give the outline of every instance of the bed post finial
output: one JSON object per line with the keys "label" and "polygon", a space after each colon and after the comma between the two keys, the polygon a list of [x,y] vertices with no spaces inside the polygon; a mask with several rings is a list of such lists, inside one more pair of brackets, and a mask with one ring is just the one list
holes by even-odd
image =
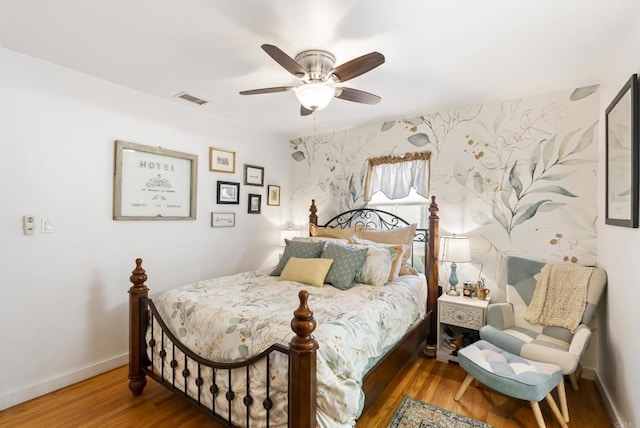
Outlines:
{"label": "bed post finial", "polygon": [[130,277],[130,281],[135,285],[133,287],[147,287],[144,283],[147,279],[146,271],[142,267],[142,262],[143,262],[141,258],[137,258],[135,261],[136,267],[132,272],[132,274]]}
{"label": "bed post finial", "polygon": [[312,199],[311,205],[309,209],[310,213],[309,218],[309,236],[313,236],[311,232],[311,226],[312,224],[317,226],[318,217],[317,216],[317,208],[315,204],[315,199]]}
{"label": "bed post finial", "polygon": [[142,266],[142,258],[137,258],[135,262],[137,267],[131,273],[130,280],[133,284],[129,290],[130,313],[129,348],[129,388],[134,396],[140,395],[143,391],[146,385],[146,376],[142,369],[143,363],[143,356],[145,352],[145,346],[141,332],[141,328],[144,327],[144,320],[143,312],[141,308],[141,299],[148,297],[148,287],[144,284],[147,279],[146,273]]}
{"label": "bed post finial", "polygon": [[298,295],[300,302],[299,307],[294,312],[294,317],[291,322],[292,329],[296,334],[292,341],[298,349],[309,350],[314,346],[317,348],[317,343],[312,335],[312,334],[316,327],[316,321],[313,313],[308,307],[308,292],[305,290],[301,290]]}
{"label": "bed post finial", "polygon": [[430,217],[439,218],[437,214],[439,210],[439,208],[436,201],[436,197],[435,196],[431,196],[431,202],[429,206]]}
{"label": "bed post finial", "polygon": [[318,344],[312,334],[316,327],[316,322],[312,312],[307,305],[308,291],[302,290],[298,294],[300,302],[299,306],[294,312],[294,317],[291,322],[292,329],[296,334],[290,342],[290,376],[289,380],[290,400],[290,417],[292,421],[300,421],[299,425],[293,425],[301,428],[312,428],[316,426],[316,391],[317,387],[316,368],[316,352],[318,348]]}

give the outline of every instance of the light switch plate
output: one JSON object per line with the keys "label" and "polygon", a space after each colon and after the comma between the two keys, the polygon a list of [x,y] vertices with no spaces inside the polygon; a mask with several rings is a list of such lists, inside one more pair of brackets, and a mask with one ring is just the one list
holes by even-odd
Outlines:
{"label": "light switch plate", "polygon": [[43,218],[41,222],[41,233],[52,233],[54,232],[53,225],[53,220],[50,218]]}

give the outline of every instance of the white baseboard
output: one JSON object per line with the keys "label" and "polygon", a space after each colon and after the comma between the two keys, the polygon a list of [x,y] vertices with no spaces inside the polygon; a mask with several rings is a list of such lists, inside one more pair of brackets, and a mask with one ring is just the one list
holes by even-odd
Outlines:
{"label": "white baseboard", "polygon": [[599,376],[595,372],[595,385],[601,397],[604,406],[609,416],[612,426],[620,426],[617,422],[622,420],[614,404],[613,403],[607,390],[600,380]]}
{"label": "white baseboard", "polygon": [[595,381],[597,376],[595,370],[593,369],[587,368],[583,368],[583,371],[580,377],[588,380]]}
{"label": "white baseboard", "polygon": [[39,383],[28,386],[24,388],[4,393],[0,396],[0,410],[13,406],[73,384],[97,375],[122,366],[128,364],[128,352],[121,355],[95,364],[76,371],[65,374],[61,376],[49,379]]}

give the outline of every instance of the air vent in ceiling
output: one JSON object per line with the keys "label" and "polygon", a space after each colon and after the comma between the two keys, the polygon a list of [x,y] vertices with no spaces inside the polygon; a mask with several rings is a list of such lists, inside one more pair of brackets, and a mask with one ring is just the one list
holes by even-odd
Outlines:
{"label": "air vent in ceiling", "polygon": [[189,94],[183,92],[176,95],[174,96],[176,97],[199,105],[203,105],[207,103],[208,102],[204,100]]}

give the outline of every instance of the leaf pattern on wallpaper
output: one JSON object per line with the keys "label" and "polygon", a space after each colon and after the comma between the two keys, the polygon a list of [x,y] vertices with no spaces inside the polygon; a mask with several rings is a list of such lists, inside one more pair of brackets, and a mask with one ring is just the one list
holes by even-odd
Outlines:
{"label": "leaf pattern on wallpaper", "polygon": [[547,242],[552,247],[549,255],[565,262],[585,264],[591,264],[590,260],[594,258],[596,254],[593,248],[588,246],[581,246],[579,242],[583,240],[587,241],[596,239],[596,227],[597,215],[594,217],[588,217],[585,212],[576,211],[570,212],[560,213],[566,225],[571,225],[571,234],[567,236],[564,230],[558,228],[558,226],[550,226],[537,228],[536,232],[547,234]]}
{"label": "leaf pattern on wallpaper", "polygon": [[321,147],[328,143],[334,136],[334,134],[326,134],[321,136],[314,136],[294,139],[290,141],[291,147],[294,152],[291,155],[293,159],[299,162],[306,160],[309,168],[316,162],[316,156]]}
{"label": "leaf pattern on wallpaper", "polygon": [[430,140],[428,136],[424,133],[417,133],[408,137],[407,140],[412,144],[417,147],[422,147],[430,143]]}
{"label": "leaf pattern on wallpaper", "polygon": [[584,87],[576,88],[568,98],[572,101],[577,101],[587,97],[597,91],[599,87],[599,85],[591,85],[593,86],[588,86]]}
{"label": "leaf pattern on wallpaper", "polygon": [[344,136],[345,138],[338,141],[332,141],[325,146],[326,150],[322,152],[322,167],[317,171],[321,174],[318,185],[323,192],[327,194],[332,201],[337,204],[338,212],[360,207],[364,205],[364,185],[367,166],[366,160],[372,156],[369,147],[376,142],[376,135],[370,134],[363,136],[347,131]]}
{"label": "leaf pattern on wallpaper", "polygon": [[432,147],[434,152],[436,162],[440,152],[449,134],[461,124],[467,122],[469,122],[478,117],[483,107],[479,105],[466,108],[448,111],[445,113],[437,113],[407,118],[396,121],[383,123],[381,130],[383,132],[392,128],[397,124],[403,124],[404,130],[410,133],[407,137],[407,141],[414,146],[420,148],[428,146]]}
{"label": "leaf pattern on wallpaper", "polygon": [[394,121],[387,121],[389,122],[384,122],[381,128],[382,133],[383,132],[393,128],[396,122]]}
{"label": "leaf pattern on wallpaper", "polygon": [[[575,173],[578,167],[592,161],[580,158],[580,153],[593,144],[597,122],[581,133],[579,129],[570,132],[560,138],[546,130],[548,124],[562,119],[563,107],[551,102],[536,113],[531,109],[526,109],[518,116],[503,107],[497,116],[502,123],[494,121],[491,128],[481,123],[481,127],[488,135],[468,137],[466,153],[473,156],[473,164],[470,168],[458,160],[453,171],[454,179],[477,197],[491,204],[490,216],[480,210],[471,211],[472,218],[479,226],[493,222],[499,224],[510,237],[514,229],[542,213],[566,207],[565,198],[577,198],[576,193],[562,185],[553,183],[564,179]],[[507,123],[510,127],[500,128]]]}

